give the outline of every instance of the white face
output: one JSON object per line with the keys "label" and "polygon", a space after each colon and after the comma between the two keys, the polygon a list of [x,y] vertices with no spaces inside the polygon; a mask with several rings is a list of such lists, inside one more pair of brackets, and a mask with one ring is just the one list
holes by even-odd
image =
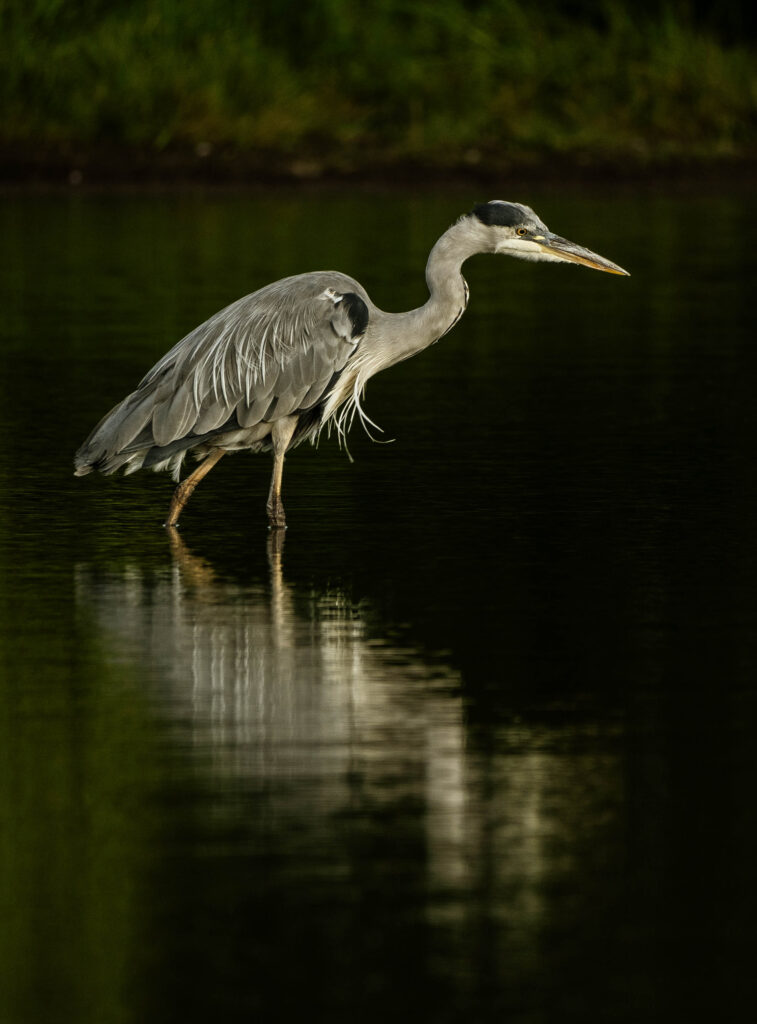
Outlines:
{"label": "white face", "polygon": [[568,258],[544,249],[541,243],[546,242],[548,236],[541,234],[535,234],[528,238],[515,236],[504,237],[496,244],[495,252],[499,254],[505,254],[528,260],[562,262],[571,262]]}
{"label": "white face", "polygon": [[562,261],[561,257],[545,252],[541,244],[547,241],[551,234],[547,227],[531,208],[522,204],[499,200],[493,200],[487,203],[478,205],[473,212],[480,222],[486,225],[493,239],[493,251],[523,259]]}

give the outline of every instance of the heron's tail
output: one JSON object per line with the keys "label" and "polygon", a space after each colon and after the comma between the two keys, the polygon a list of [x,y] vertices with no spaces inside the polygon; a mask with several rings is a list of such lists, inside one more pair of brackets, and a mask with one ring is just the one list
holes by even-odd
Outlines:
{"label": "heron's tail", "polygon": [[[145,388],[131,394],[107,413],[76,452],[74,459],[75,476],[83,476],[95,470],[109,475],[128,462],[133,461],[139,450],[150,447],[155,442],[149,425],[155,408],[154,388]],[[135,448],[136,440],[143,442]]]}
{"label": "heron's tail", "polygon": [[[75,476],[83,476],[95,471],[109,475],[122,468],[127,475],[143,468],[169,472],[178,481],[183,460],[190,449],[199,449],[199,457],[207,453],[202,447],[220,435],[241,429],[235,412],[222,424],[208,431],[197,433],[188,427],[194,418],[186,400],[187,387],[169,396],[165,404],[160,401],[165,395],[151,381],[118,404],[102,419],[74,456]],[[259,443],[245,445],[255,450],[270,446],[270,439],[262,438]]]}

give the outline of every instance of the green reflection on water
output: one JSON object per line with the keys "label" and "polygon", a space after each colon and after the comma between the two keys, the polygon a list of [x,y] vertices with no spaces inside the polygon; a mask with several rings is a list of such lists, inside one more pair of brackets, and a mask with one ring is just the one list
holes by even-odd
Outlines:
{"label": "green reflection on water", "polygon": [[[0,953],[3,964],[0,1015],[4,1021],[119,1021],[132,1019],[134,960],[142,910],[144,866],[149,857],[154,727],[132,669],[107,662],[70,604],[40,602],[40,592],[9,594],[6,585],[0,647],[3,668],[0,695],[0,813],[3,837],[0,847],[0,873],[3,891]],[[39,629],[47,615],[48,628]]]}

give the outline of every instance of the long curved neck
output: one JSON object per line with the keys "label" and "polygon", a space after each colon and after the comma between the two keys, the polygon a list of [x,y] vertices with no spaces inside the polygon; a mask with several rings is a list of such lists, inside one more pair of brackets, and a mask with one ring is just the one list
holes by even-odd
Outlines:
{"label": "long curved neck", "polygon": [[384,314],[382,321],[381,342],[383,368],[410,357],[432,344],[448,331],[461,316],[467,306],[468,290],[461,272],[462,264],[471,256],[482,251],[480,243],[463,220],[452,225],[438,240],[431,250],[426,267],[426,280],[430,294],[426,303],[418,308],[401,314]]}

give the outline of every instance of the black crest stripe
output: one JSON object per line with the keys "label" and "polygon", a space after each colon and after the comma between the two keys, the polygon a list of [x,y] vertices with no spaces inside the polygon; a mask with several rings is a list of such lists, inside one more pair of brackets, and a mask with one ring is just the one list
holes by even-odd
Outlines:
{"label": "black crest stripe", "polygon": [[522,222],[524,218],[523,211],[509,203],[499,202],[490,202],[475,205],[472,212],[481,222],[487,225],[493,225],[513,227]]}

